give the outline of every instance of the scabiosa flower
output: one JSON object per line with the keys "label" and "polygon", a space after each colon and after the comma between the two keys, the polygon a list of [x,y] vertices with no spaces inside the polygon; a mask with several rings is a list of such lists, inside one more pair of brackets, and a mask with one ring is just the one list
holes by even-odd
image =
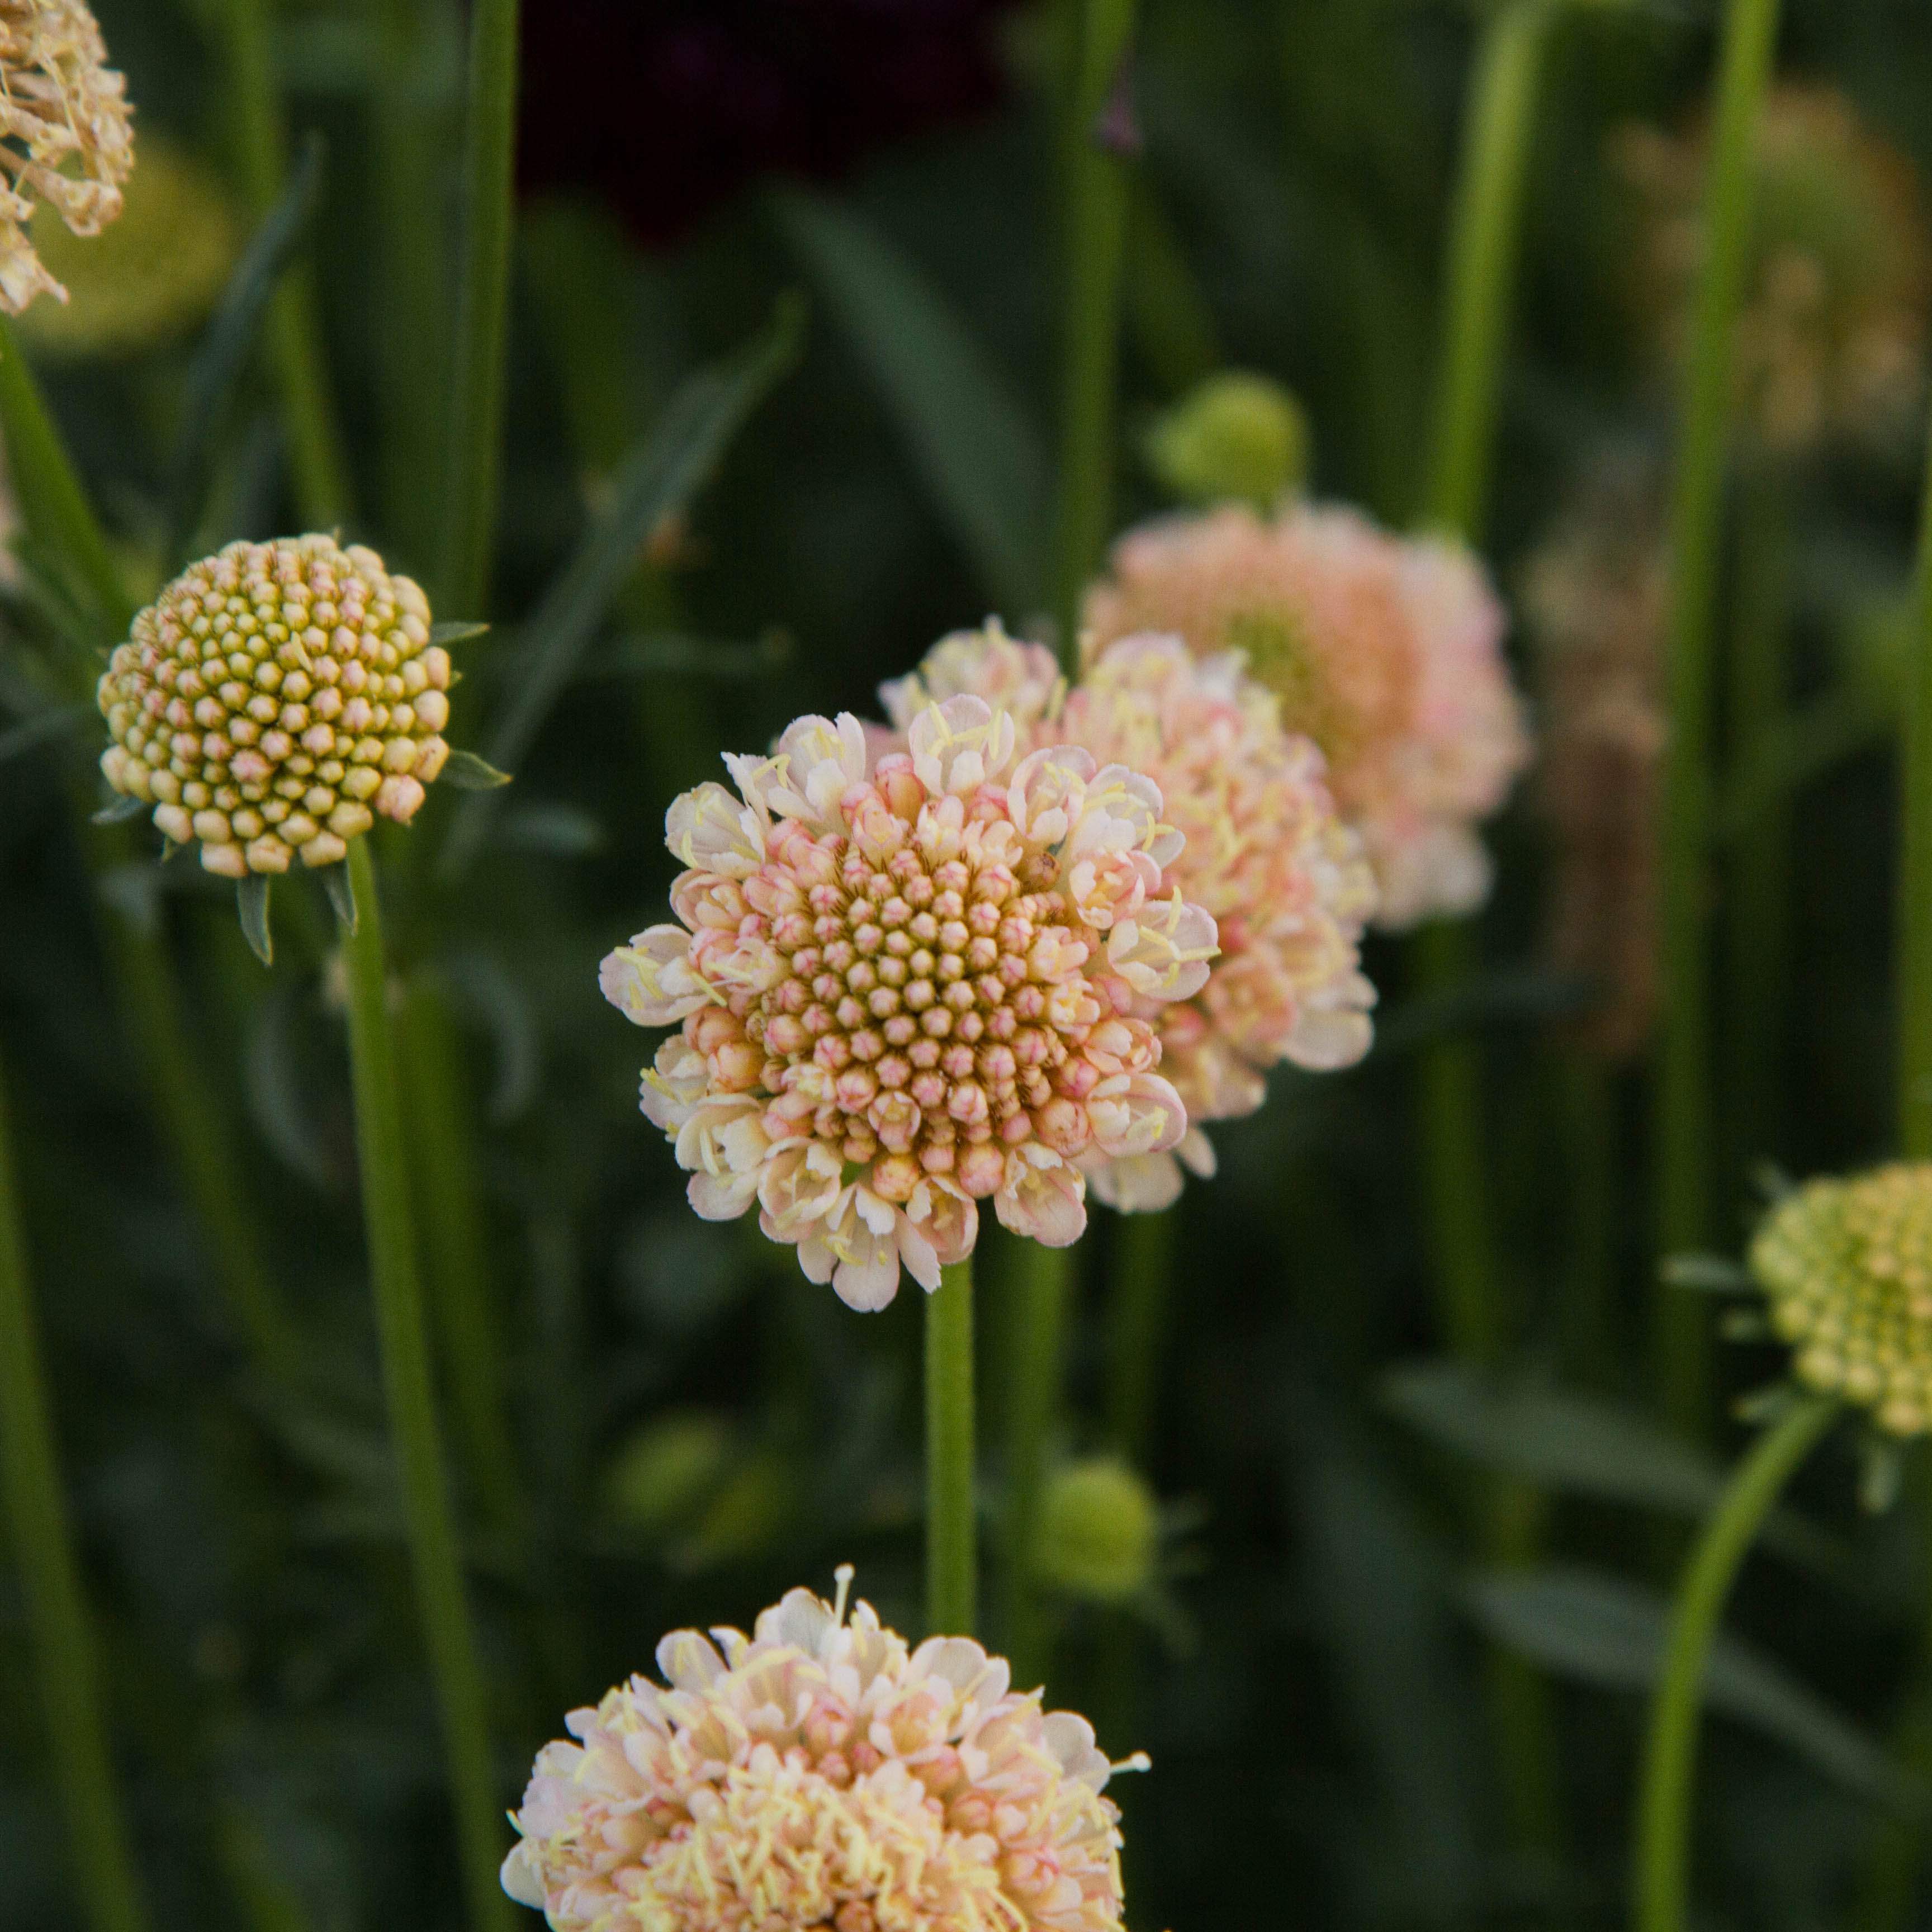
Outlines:
{"label": "scabiosa flower", "polygon": [[1180,1097],[1155,1070],[1161,1046],[1144,1010],[1199,992],[1216,948],[1214,918],[1160,885],[1181,844],[1151,779],[1066,745],[1018,754],[1012,718],[963,694],[912,717],[904,749],[880,753],[856,717],[799,719],[769,758],[727,757],[738,793],[710,782],[676,800],[667,816],[667,844],[689,867],[672,888],[678,924],[652,926],[602,962],[603,992],[638,1024],[679,1025],[644,1076],[643,1110],[674,1139],[693,1208],[706,1219],[735,1218],[757,1202],[767,1236],[799,1246],[801,1268],[857,1309],[880,1308],[896,1293],[901,1262],[928,1290],[975,1244],[978,1202],[990,1198],[1004,1225],[1054,1246],[1076,1240],[1085,1227],[1084,1155],[1149,1155],[1174,1147],[1186,1127]]}
{"label": "scabiosa flower", "polygon": [[1396,539],[1353,510],[1294,504],[1266,522],[1240,506],[1158,520],[1127,534],[1114,550],[1112,574],[1089,590],[1084,610],[1088,662],[1115,639],[1140,631],[1178,633],[1198,656],[1243,650],[1252,673],[1280,695],[1283,726],[1312,738],[1327,756],[1329,784],[1343,819],[1360,832],[1381,892],[1377,923],[1392,930],[1473,909],[1487,896],[1492,868],[1474,826],[1498,806],[1530,754],[1523,716],[1501,651],[1505,617],[1476,560],[1463,548],[1438,540]]}
{"label": "scabiosa flower", "polygon": [[[1742,418],[1762,448],[1779,454],[1800,454],[1834,434],[1883,442],[1917,428],[1924,384],[1927,308],[1932,296],[1932,250],[1917,174],[1906,155],[1864,128],[1844,96],[1828,88],[1784,84],[1770,91],[1759,119],[1753,159],[1751,244],[1734,344],[1733,382]],[[1640,124],[1619,130],[1613,155],[1638,200],[1638,228],[1630,256],[1646,318],[1659,348],[1678,362],[1687,348],[1695,274],[1701,253],[1709,132],[1700,124],[1679,136]]]}
{"label": "scabiosa flower", "polygon": [[1161,890],[1200,904],[1216,919],[1221,952],[1195,997],[1146,1010],[1162,1040],[1162,1069],[1186,1105],[1190,1130],[1176,1150],[1120,1158],[1092,1151],[1082,1161],[1100,1198],[1124,1210],[1168,1206],[1182,1188],[1180,1162],[1203,1175],[1214,1172],[1214,1151],[1198,1123],[1249,1114],[1265,1098],[1264,1070],[1282,1060],[1324,1070],[1353,1064],[1368,1049],[1374,989],[1359,970],[1359,938],[1376,902],[1375,884],[1357,836],[1340,823],[1325,784],[1323,756],[1309,739],[1282,730],[1276,698],[1245,674],[1238,651],[1196,660],[1180,638],[1143,635],[1118,640],[1096,658],[1078,685],[1065,694],[1052,656],[1040,646],[1013,640],[996,625],[942,640],[914,674],[880,688],[889,715],[903,729],[922,704],[968,692],[1013,718],[1024,748],[1064,741],[1144,773],[1160,787],[1166,816],[1185,841],[1162,875]]}
{"label": "scabiosa flower", "polygon": [[133,166],[133,137],[122,75],[104,67],[107,53],[96,20],[82,0],[0,0],[0,308],[17,315],[40,293],[66,300],[66,291],[42,264],[25,230],[39,200],[51,205],[75,234],[94,236],[122,212],[122,188]]}
{"label": "scabiosa flower", "polygon": [[412,580],[388,574],[374,551],[314,534],[265,543],[236,542],[188,568],[140,614],[98,683],[98,700],[113,740],[100,760],[104,776],[116,791],[154,805],[153,822],[176,844],[200,844],[203,866],[227,878],[285,872],[296,856],[310,868],[336,863],[377,814],[406,824],[444,764],[452,668],[447,650],[430,640],[429,604]]}
{"label": "scabiosa flower", "polygon": [[1559,520],[1526,566],[1521,592],[1526,623],[1536,644],[1535,669],[1540,707],[1538,798],[1556,838],[1548,944],[1558,969],[1588,976],[1603,995],[1575,1028],[1579,1044],[1610,1059],[1640,1052],[1652,1035],[1658,1006],[1656,847],[1661,760],[1667,731],[1662,686],[1669,570],[1654,482],[1644,472],[1606,471]]}
{"label": "scabiosa flower", "polygon": [[1869,1408],[1879,1428],[1895,1436],[1910,1436],[1932,1429],[1932,1162],[1895,1162],[1849,1180],[1817,1179],[1807,1183],[1774,1208],[1760,1227],[1750,1248],[1750,1269],[1768,1298],[1772,1326],[1794,1348],[1793,1372],[1802,1383]]}
{"label": "scabiosa flower", "polygon": [[841,1568],[835,1604],[800,1588],[759,1615],[752,1637],[732,1628],[673,1633],[656,1652],[668,1688],[638,1676],[566,1720],[573,1738],[544,1747],[514,1822],[524,1837],[503,1864],[503,1888],[518,1901],[544,1910],[554,1932],[667,1931],[700,1926],[730,1932],[896,1932],[928,1927],[959,1932],[1118,1932],[1123,1910],[1117,1808],[1102,1793],[1113,1772],[1146,1767],[1144,1756],[1109,1765],[1086,1720],[1010,1689],[1010,1666],[967,1638],[934,1636],[912,1651],[862,1600],[844,1616],[850,1568]]}

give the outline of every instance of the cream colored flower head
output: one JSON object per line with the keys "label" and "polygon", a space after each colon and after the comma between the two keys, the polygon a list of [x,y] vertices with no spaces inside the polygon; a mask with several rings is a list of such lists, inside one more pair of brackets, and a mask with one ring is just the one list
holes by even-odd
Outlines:
{"label": "cream colored flower head", "polygon": [[1773,1327],[1793,1348],[1792,1370],[1800,1382],[1868,1408],[1880,1429],[1905,1437],[1932,1430],[1932,1162],[1895,1162],[1849,1180],[1814,1179],[1779,1204],[1766,1220],[1750,1245],[1750,1268],[1768,1299]]}
{"label": "cream colored flower head", "polygon": [[430,641],[429,604],[413,580],[387,573],[374,552],[315,535],[258,544],[239,542],[189,567],[134,619],[130,640],[116,648],[97,694],[112,739],[100,764],[115,790],[153,805],[154,824],[175,844],[200,844],[203,866],[226,877],[285,872],[297,856],[308,867],[335,863],[378,814],[406,824],[444,764],[452,668],[447,650]]}
{"label": "cream colored flower head", "polygon": [[544,1748],[514,1822],[524,1837],[503,1864],[503,1888],[518,1901],[543,1910],[555,1932],[1118,1932],[1123,1906],[1116,1807],[1102,1794],[1112,1772],[1146,1764],[1109,1765],[1084,1718],[1042,1711],[1038,1695],[1011,1690],[1008,1664],[965,1638],[936,1636],[912,1650],[862,1601],[844,1615],[848,1569],[832,1605],[800,1588],[759,1616],[750,1638],[733,1629],[673,1633],[656,1653],[668,1688],[636,1676],[566,1720],[573,1738]]}
{"label": "cream colored flower head", "polygon": [[884,751],[854,716],[799,719],[770,757],[727,757],[736,790],[712,782],[677,799],[667,815],[667,844],[688,867],[671,891],[678,923],[652,926],[602,962],[604,994],[638,1024],[679,1027],[645,1075],[643,1109],[674,1141],[694,1209],[706,1219],[735,1218],[757,1203],[767,1236],[798,1246],[802,1270],[860,1310],[882,1307],[896,1292],[901,1263],[928,1290],[975,1244],[978,1202],[990,1198],[1003,1225],[1054,1246],[1074,1241],[1085,1228],[1084,1156],[1156,1154],[1176,1145],[1186,1127],[1180,1096],[1156,1071],[1161,1045],[1144,1012],[1200,992],[1217,948],[1214,917],[1161,884],[1182,842],[1150,778],[1068,745],[1020,752],[1013,718],[964,694],[917,712],[902,750]]}
{"label": "cream colored flower head", "polygon": [[1175,1150],[1120,1157],[1090,1152],[1082,1161],[1097,1194],[1110,1205],[1129,1210],[1168,1206],[1181,1190],[1182,1165],[1211,1174],[1214,1154],[1200,1123],[1250,1113],[1265,1097],[1264,1070],[1283,1061],[1324,1071],[1358,1061],[1370,1046],[1374,989],[1359,970],[1361,930],[1376,907],[1376,886],[1358,838],[1336,815],[1321,753],[1308,738],[1283,730],[1277,698],[1246,674],[1238,652],[1196,659],[1177,636],[1130,635],[1105,648],[1071,692],[1064,691],[1049,652],[1007,637],[997,624],[943,640],[915,673],[880,689],[890,716],[902,729],[928,697],[972,692],[1012,717],[1023,748],[1063,740],[1144,773],[1160,788],[1165,816],[1185,840],[1162,872],[1161,889],[1204,907],[1216,920],[1221,952],[1194,997],[1148,1010],[1162,1044],[1162,1068],[1186,1106],[1190,1131]]}
{"label": "cream colored flower head", "polygon": [[26,231],[38,202],[46,201],[76,235],[95,236],[122,212],[122,188],[134,165],[133,136],[122,74],[105,68],[106,49],[95,18],[82,0],[0,0],[0,309],[17,315],[40,293],[66,300],[66,291],[42,264]]}
{"label": "cream colored flower head", "polygon": [[1235,648],[1246,652],[1250,671],[1280,698],[1282,725],[1312,740],[1326,756],[1328,783],[1343,820],[1360,833],[1380,892],[1376,923],[1390,930],[1474,909],[1488,894],[1492,869],[1476,826],[1500,805],[1530,755],[1523,715],[1501,650],[1505,616],[1474,557],[1447,542],[1395,538],[1352,509],[1294,504],[1266,522],[1239,506],[1158,520],[1127,534],[1114,549],[1111,574],[1088,592],[1082,649],[1090,664],[1116,639],[1142,632],[1178,634],[1203,658]]}

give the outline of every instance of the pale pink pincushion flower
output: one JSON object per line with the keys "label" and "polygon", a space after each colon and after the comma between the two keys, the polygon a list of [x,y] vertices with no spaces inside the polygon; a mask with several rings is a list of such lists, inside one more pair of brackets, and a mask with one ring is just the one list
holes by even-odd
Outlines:
{"label": "pale pink pincushion flower", "polygon": [[1122,1157],[1090,1154],[1082,1162],[1102,1199],[1126,1211],[1169,1206],[1181,1190],[1181,1163],[1203,1175],[1214,1172],[1214,1151],[1199,1123],[1251,1113],[1265,1097],[1264,1070],[1284,1060],[1322,1071],[1354,1064],[1368,1050],[1375,990],[1359,970],[1360,936],[1376,905],[1376,885],[1358,836],[1341,823],[1325,784],[1323,755],[1309,738],[1282,729],[1278,698],[1246,675],[1238,651],[1196,659],[1178,636],[1131,635],[1106,647],[1070,692],[1044,649],[1007,638],[997,624],[943,639],[913,674],[880,688],[890,716],[902,728],[923,703],[968,692],[1012,716],[1023,744],[1064,741],[1146,774],[1160,788],[1166,818],[1186,841],[1162,874],[1161,890],[1203,906],[1216,919],[1221,952],[1193,998],[1148,1010],[1162,1042],[1162,1070],[1181,1096],[1190,1126],[1176,1150]]}
{"label": "pale pink pincushion flower", "polygon": [[862,1600],[844,1615],[850,1569],[842,1567],[836,1604],[800,1588],[758,1616],[751,1638],[732,1628],[673,1633],[658,1648],[668,1689],[636,1676],[566,1720],[575,1743],[556,1741],[540,1751],[516,1824],[524,1836],[502,1866],[503,1888],[517,1901],[543,1910],[556,1932],[1119,1932],[1122,1907],[1117,1807],[1100,1794],[1114,1771],[1146,1767],[1144,1756],[1110,1766],[1085,1720],[1010,1690],[1009,1665],[967,1638],[934,1636],[913,1651]]}
{"label": "pale pink pincushion flower", "polygon": [[1178,632],[1198,655],[1242,649],[1254,675],[1281,695],[1284,726],[1312,737],[1328,757],[1330,783],[1343,818],[1360,831],[1381,890],[1377,924],[1391,930],[1472,910],[1487,896],[1492,868],[1475,826],[1498,806],[1531,754],[1524,717],[1501,650],[1506,616],[1472,554],[1446,541],[1395,538],[1352,508],[1292,504],[1265,523],[1244,506],[1157,520],[1128,533],[1114,548],[1111,575],[1089,590],[1083,614],[1089,658],[1117,638],[1144,630]]}
{"label": "pale pink pincushion flower", "polygon": [[1186,1128],[1180,1096],[1155,1070],[1161,1047],[1145,1012],[1200,991],[1217,947],[1214,918],[1160,885],[1181,844],[1152,780],[1066,745],[1018,752],[1014,720],[964,694],[912,717],[904,750],[882,752],[851,715],[798,720],[769,758],[727,757],[737,793],[710,782],[677,799],[667,815],[667,844],[688,867],[671,889],[678,924],[652,926],[602,962],[602,991],[638,1024],[679,1026],[644,1076],[643,1110],[673,1138],[694,1209],[706,1219],[734,1219],[757,1202],[767,1236],[798,1246],[802,1270],[860,1310],[883,1307],[896,1294],[901,1262],[928,1291],[975,1245],[978,1201],[990,1198],[1003,1225],[1052,1246],[1070,1244],[1085,1228],[1084,1156],[1154,1154],[1175,1146]]}

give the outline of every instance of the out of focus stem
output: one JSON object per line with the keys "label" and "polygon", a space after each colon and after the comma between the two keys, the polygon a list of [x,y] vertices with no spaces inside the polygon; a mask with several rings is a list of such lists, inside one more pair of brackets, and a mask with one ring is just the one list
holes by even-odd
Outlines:
{"label": "out of focus stem", "polygon": [[464,213],[449,433],[442,500],[444,525],[436,602],[448,614],[477,616],[485,609],[499,492],[511,251],[519,0],[475,0],[471,9],[466,110]]}
{"label": "out of focus stem", "polygon": [[[242,1187],[220,1109],[183,1034],[167,961],[159,935],[108,905],[96,914],[122,1016],[133,1036],[163,1136],[212,1246],[232,1318],[261,1365],[283,1379],[294,1372],[296,1353],[292,1326],[263,1259],[263,1244]],[[0,435],[28,533],[88,603],[103,648],[124,636],[134,612],[116,564],[10,325],[0,316]],[[88,790],[74,797],[80,839],[96,877],[132,856],[128,828],[92,826]],[[83,661],[75,682],[90,682],[96,666]]]}
{"label": "out of focus stem", "polygon": [[0,1086],[0,1470],[32,1635],[34,1670],[47,1729],[46,1746],[64,1815],[74,1882],[93,1932],[144,1932],[147,1922],[112,1765],[96,1679],[94,1651],[62,1496],[28,1270],[25,1237],[11,1160],[4,1089]]}
{"label": "out of focus stem", "polygon": [[357,932],[345,938],[349,1030],[358,1164],[382,1372],[400,1480],[418,1606],[442,1721],[470,1917],[476,1932],[510,1932],[511,1914],[497,1880],[503,1832],[491,1766],[486,1696],[451,1505],[436,1407],[410,1188],[408,1158],[376,880],[366,837],[350,841],[347,866],[358,916]]}
{"label": "out of focus stem", "polygon": [[1062,0],[1075,22],[1072,82],[1066,94],[1067,123],[1062,131],[1064,211],[1063,363],[1059,488],[1053,572],[1054,614],[1063,666],[1077,671],[1078,613],[1084,588],[1100,562],[1111,524],[1116,373],[1128,200],[1127,158],[1132,144],[1128,62],[1134,16],[1134,0]]}
{"label": "out of focus stem", "polygon": [[1638,1795],[1632,1898],[1632,1932],[1683,1932],[1687,1922],[1689,1851],[1702,1679],[1710,1648],[1736,1571],[1784,1485],[1834,1420],[1839,1407],[1832,1398],[1814,1396],[1800,1400],[1756,1442],[1736,1467],[1700,1536],[1676,1590],[1660,1681],[1652,1701]]}
{"label": "out of focus stem", "polygon": [[[312,529],[327,530],[338,526],[349,514],[351,493],[329,393],[313,275],[305,263],[298,262],[286,272],[271,304],[269,319],[271,347],[284,408],[297,500],[304,520]],[[232,66],[238,157],[245,196],[256,220],[264,219],[280,200],[286,184],[286,134],[284,109],[275,74],[266,0],[226,0],[225,14]]]}
{"label": "out of focus stem", "polygon": [[1121,1216],[1113,1230],[1112,1296],[1109,1307],[1108,1418],[1112,1435],[1119,1450],[1138,1466],[1144,1466],[1150,1448],[1158,1397],[1160,1367],[1170,1281],[1175,1251],[1178,1208]]}
{"label": "out of focus stem", "polygon": [[1049,1642],[1037,1568],[1042,1506],[1062,1385],[1066,1324],[1073,1280],[1072,1250],[1025,1240],[1017,1244],[1010,1318],[1011,1356],[1006,1376],[1006,1492],[1004,1513],[1004,1550],[1002,1637],[1018,1683],[1037,1684],[1046,1675]]}
{"label": "out of focus stem", "polygon": [[494,1531],[513,1544],[520,1544],[525,1526],[515,1453],[507,1424],[500,1331],[479,1212],[479,1191],[470,1124],[472,1113],[446,995],[436,975],[424,970],[412,975],[400,1016],[410,1127],[432,1306],[458,1431],[471,1480]]}
{"label": "out of focus stem", "polygon": [[[1741,297],[1750,212],[1753,142],[1776,40],[1778,0],[1726,0],[1699,273],[1670,517],[1671,586],[1667,640],[1668,729],[1664,754],[1660,868],[1661,1039],[1655,1094],[1658,1241],[1663,1253],[1700,1249],[1711,1238],[1712,1192],[1708,959],[1706,915],[1714,617],[1720,555],[1732,335]],[[1700,1432],[1707,1419],[1708,1332],[1701,1298],[1660,1287],[1654,1302],[1659,1378],[1666,1413],[1680,1431]]]}
{"label": "out of focus stem", "polygon": [[930,1634],[972,1635],[977,1624],[974,1274],[970,1256],[943,1269],[940,1287],[926,1298],[925,1353],[928,1630]]}

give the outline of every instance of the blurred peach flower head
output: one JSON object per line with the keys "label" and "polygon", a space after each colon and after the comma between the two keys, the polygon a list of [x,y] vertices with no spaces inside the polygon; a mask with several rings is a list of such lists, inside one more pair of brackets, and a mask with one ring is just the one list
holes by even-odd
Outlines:
{"label": "blurred peach flower head", "polygon": [[964,692],[916,710],[897,750],[850,715],[798,719],[767,757],[728,756],[735,790],[710,782],[677,799],[667,815],[667,843],[688,867],[671,890],[676,922],[652,926],[604,961],[604,993],[637,1024],[676,1027],[644,1077],[643,1111],[673,1139],[694,1210],[707,1219],[735,1218],[757,1203],[766,1234],[798,1247],[802,1268],[857,1309],[878,1309],[896,1294],[901,1264],[928,1290],[975,1245],[978,1202],[990,1198],[1003,1225],[1053,1246],[1071,1244],[1085,1228],[1084,1156],[1155,1155],[1178,1144],[1187,1125],[1180,1096],[1156,1070],[1161,1046],[1147,1012],[1199,992],[1218,948],[1214,916],[1162,883],[1183,843],[1150,778],[1065,743],[1022,749],[1012,716]]}
{"label": "blurred peach flower head", "polygon": [[1241,650],[1252,674],[1277,694],[1283,727],[1312,739],[1327,758],[1328,782],[1342,819],[1360,833],[1380,891],[1376,923],[1390,930],[1474,909],[1488,894],[1492,872],[1476,826],[1499,806],[1530,755],[1524,717],[1502,652],[1505,616],[1477,560],[1464,548],[1440,540],[1396,538],[1352,509],[1292,504],[1266,521],[1240,506],[1160,520],[1130,532],[1114,547],[1111,574],[1092,586],[1085,601],[1083,650],[1090,664],[1118,638],[1144,631],[1178,634],[1200,658]]}
{"label": "blurred peach flower head", "polygon": [[673,1633],[656,1652],[668,1688],[638,1676],[566,1720],[573,1738],[544,1747],[514,1822],[523,1837],[502,1867],[503,1888],[518,1901],[543,1910],[555,1932],[892,1932],[938,1927],[962,1932],[1118,1932],[1123,1910],[1117,1808],[1102,1792],[1114,1772],[1146,1766],[1144,1756],[1110,1766],[1085,1720],[1010,1690],[1009,1665],[964,1637],[934,1636],[913,1650],[862,1600],[846,1616],[847,1567],[832,1604],[800,1588],[759,1615],[751,1637],[731,1628]]}
{"label": "blurred peach flower head", "polygon": [[1186,842],[1162,871],[1161,890],[1204,907],[1216,920],[1221,952],[1193,998],[1144,1010],[1162,1040],[1162,1069],[1185,1103],[1190,1131],[1176,1149],[1123,1156],[1092,1150],[1082,1162],[1101,1199],[1126,1210],[1170,1205],[1182,1187],[1181,1163],[1203,1174],[1214,1172],[1214,1150],[1198,1124],[1250,1113],[1264,1098],[1264,1070],[1284,1060],[1318,1070],[1352,1064],[1368,1049],[1375,992],[1359,968],[1360,936],[1376,903],[1376,887],[1358,838],[1336,816],[1320,752],[1309,739],[1282,728],[1278,698],[1245,674],[1238,652],[1196,659],[1180,638],[1147,634],[1119,639],[1100,653],[1071,692],[1064,691],[1051,654],[989,626],[944,639],[913,675],[881,688],[888,714],[902,728],[932,696],[970,692],[1012,717],[1024,746],[1064,741],[1145,774],[1160,787],[1166,817]]}

